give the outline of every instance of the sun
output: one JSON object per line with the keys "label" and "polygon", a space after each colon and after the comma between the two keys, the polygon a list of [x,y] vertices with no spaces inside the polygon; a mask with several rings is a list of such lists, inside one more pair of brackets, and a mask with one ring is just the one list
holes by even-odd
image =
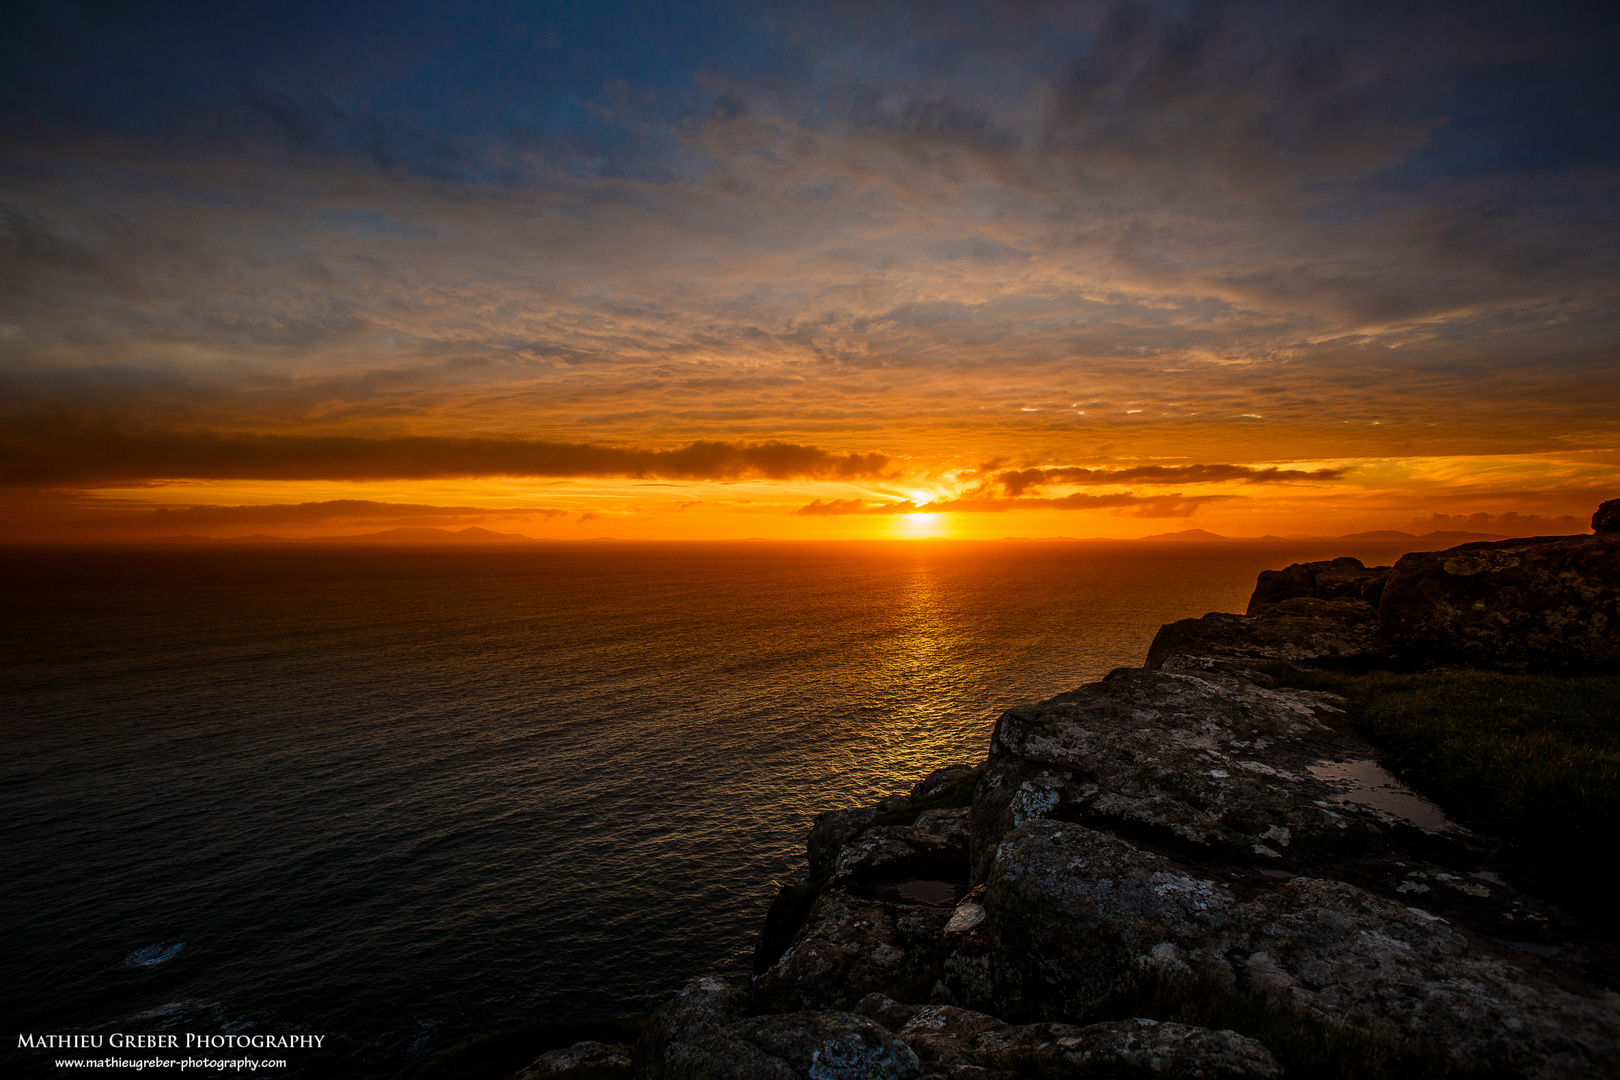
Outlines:
{"label": "sun", "polygon": [[949,530],[946,523],[946,515],[923,511],[917,511],[897,516],[894,532],[898,535],[907,538],[928,538],[948,535]]}

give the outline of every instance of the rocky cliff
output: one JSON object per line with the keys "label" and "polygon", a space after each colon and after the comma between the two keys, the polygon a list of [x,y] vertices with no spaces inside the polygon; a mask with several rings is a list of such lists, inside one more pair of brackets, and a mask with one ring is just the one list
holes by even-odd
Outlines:
{"label": "rocky cliff", "polygon": [[634,1074],[648,1080],[778,1078],[1269,1077],[1355,1073],[1359,1075],[1620,1077],[1620,962],[1607,935],[1508,883],[1489,841],[1462,828],[1378,766],[1379,752],[1346,724],[1342,698],[1280,686],[1254,665],[1269,660],[1340,665],[1465,663],[1580,671],[1614,664],[1620,535],[1465,545],[1374,569],[1343,559],[1262,574],[1247,615],[1212,615],[1163,628],[1143,669],[1120,669],[1098,682],[1000,716],[985,763],[942,770],[882,805],[820,814],[807,842],[811,874],[774,904],[751,982],[694,981],[654,1015],[634,1053]]}

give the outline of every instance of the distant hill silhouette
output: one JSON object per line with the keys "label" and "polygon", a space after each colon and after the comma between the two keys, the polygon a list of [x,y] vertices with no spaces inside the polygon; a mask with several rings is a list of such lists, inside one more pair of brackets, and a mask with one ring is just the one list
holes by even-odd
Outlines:
{"label": "distant hill silhouette", "polygon": [[1229,538],[1201,529],[1188,529],[1175,532],[1156,534],[1142,537],[1141,540],[1181,542],[1224,541]]}

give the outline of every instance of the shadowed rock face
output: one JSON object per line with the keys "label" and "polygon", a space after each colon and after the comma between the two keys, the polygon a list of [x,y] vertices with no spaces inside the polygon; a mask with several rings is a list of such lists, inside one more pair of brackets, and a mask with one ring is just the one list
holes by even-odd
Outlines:
{"label": "shadowed rock face", "polygon": [[756,1005],[776,1011],[822,1007],[849,1008],[869,993],[878,992],[905,999],[926,998],[936,978],[944,947],[943,932],[956,902],[968,889],[966,810],[936,810],[923,813],[914,825],[875,827],[841,849],[832,875],[790,949],[755,982]]}
{"label": "shadowed rock face", "polygon": [[1235,1033],[1140,1018],[1081,1026],[1049,1023],[1010,1025],[990,1015],[952,1006],[908,1006],[874,994],[862,1001],[856,1010],[893,1028],[917,1053],[925,1071],[935,1075],[981,1077],[1009,1067],[1026,1075],[1121,1075],[1273,1078],[1283,1072],[1264,1045]]}
{"label": "shadowed rock face", "polygon": [[1391,1037],[1421,1037],[1444,1045],[1461,1060],[1543,1076],[1610,1075],[1620,1067],[1620,1001],[1613,994],[1575,995],[1497,956],[1429,912],[1383,899],[1341,882],[1300,877],[1248,895],[1105,833],[1062,822],[1037,821],[1018,826],[999,847],[985,895],[991,929],[978,982],[960,984],[969,1005],[982,995],[1003,1009],[1015,1002],[1028,1014],[1074,1015],[1103,1000],[1143,966],[1266,997]]}
{"label": "shadowed rock face", "polygon": [[1342,557],[1331,560],[1291,565],[1283,570],[1261,571],[1246,611],[1251,616],[1286,600],[1302,597],[1330,600],[1360,600],[1377,607],[1384,582],[1392,568],[1386,566],[1367,568],[1356,558]]}
{"label": "shadowed rock face", "polygon": [[1594,513],[1591,524],[1595,534],[1609,534],[1620,533],[1620,499],[1606,501],[1600,505]]}
{"label": "shadowed rock face", "polygon": [[1556,537],[1469,544],[1441,552],[1407,554],[1397,561],[1385,587],[1378,612],[1382,632],[1396,650],[1414,659],[1520,671],[1602,672],[1620,670],[1620,532],[1586,537]]}
{"label": "shadowed rock face", "polygon": [[[1232,659],[1276,659],[1306,665],[1359,667],[1393,662],[1402,667],[1457,665],[1509,671],[1602,672],[1620,669],[1620,531],[1585,537],[1551,537],[1467,544],[1444,551],[1407,554],[1392,568],[1366,568],[1353,558],[1293,565],[1282,571],[1262,571],[1245,615],[1215,613],[1162,626],[1150,648],[1145,666],[1156,670],[1168,656],[1185,655]],[[1601,506],[1593,522],[1610,520]]]}

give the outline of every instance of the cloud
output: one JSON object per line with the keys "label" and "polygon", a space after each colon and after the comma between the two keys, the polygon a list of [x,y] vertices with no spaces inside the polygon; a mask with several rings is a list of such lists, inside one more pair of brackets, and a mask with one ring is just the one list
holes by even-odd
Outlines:
{"label": "cloud", "polygon": [[103,486],[160,479],[387,480],[498,476],[613,477],[723,480],[747,477],[849,479],[884,475],[892,461],[881,453],[836,453],[818,447],[771,440],[759,443],[698,441],[677,449],[660,450],[497,438],[406,437],[378,438],[201,432],[36,429],[0,437],[0,483],[21,486]]}
{"label": "cloud", "polygon": [[538,517],[549,518],[565,516],[567,511],[543,507],[527,508],[492,508],[394,503],[365,500],[329,500],[292,504],[224,505],[202,505],[174,508],[164,507],[136,515],[127,515],[122,519],[132,525],[183,528],[229,525],[300,524],[345,519],[383,519],[389,523],[420,523],[421,519],[456,520],[472,517]]}
{"label": "cloud", "polygon": [[1433,513],[1426,517],[1413,518],[1411,524],[1414,529],[1425,531],[1469,531],[1498,533],[1515,536],[1540,535],[1559,535],[1590,532],[1590,522],[1570,515],[1551,517],[1534,514],[1522,515],[1512,510],[1501,513],[1476,512],[1471,514],[1457,514]]}
{"label": "cloud", "polygon": [[1026,490],[1050,484],[1094,485],[1143,483],[1170,484],[1220,482],[1261,483],[1287,483],[1337,480],[1343,477],[1347,470],[1326,468],[1305,470],[1218,464],[1181,466],[1138,466],[1124,469],[1053,467],[1002,471],[993,478],[1012,497],[1022,496]]}
{"label": "cloud", "polygon": [[1205,504],[1229,499],[1233,496],[1183,496],[1179,494],[1163,496],[1139,496],[1130,494],[1098,495],[1076,493],[1067,496],[1051,498],[1000,498],[971,496],[921,503],[909,500],[869,504],[860,499],[816,500],[794,511],[793,516],[893,515],[901,514],[949,512],[954,513],[996,513],[1020,510],[1054,509],[1059,510],[1110,510],[1138,517],[1188,517]]}
{"label": "cloud", "polygon": [[[1620,221],[1613,213],[1617,152],[1609,18],[1559,5],[1313,5],[1234,2],[751,6],[699,3],[679,12],[609,3],[529,11],[518,28],[333,4],[288,18],[253,9],[201,21],[188,11],[41,14],[0,45],[0,348],[0,480],[19,485],[134,483],[165,477],[399,479],[489,475],[833,478],[953,470],[966,461],[1310,460],[1559,450],[1575,432],[1608,441],[1620,379]],[[1309,483],[1297,470],[1221,475],[1192,472],[1003,470],[985,497],[1025,497],[1047,484]]]}

